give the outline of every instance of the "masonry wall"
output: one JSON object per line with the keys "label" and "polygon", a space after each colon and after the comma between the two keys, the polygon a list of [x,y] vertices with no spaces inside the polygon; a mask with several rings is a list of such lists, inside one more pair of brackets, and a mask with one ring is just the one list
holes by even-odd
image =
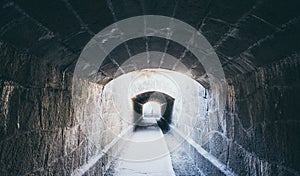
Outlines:
{"label": "masonry wall", "polygon": [[[36,58],[18,51],[6,44],[1,44],[0,65],[0,94],[1,92],[0,107],[1,111],[0,116],[0,175],[69,175],[78,168],[86,169],[87,165],[91,164],[91,160],[96,156],[100,154],[103,149],[107,150],[108,146],[115,136],[106,132],[106,129],[114,127],[114,123],[109,122],[102,126],[101,116],[100,118],[102,91],[103,86],[82,81],[79,82],[82,88],[74,98],[78,103],[76,108],[74,108],[71,89],[72,78],[71,71],[61,69],[40,61]],[[97,164],[97,172],[101,174],[109,165],[111,158],[109,155],[103,155],[99,160]],[[115,152],[109,150],[108,153]]]}
{"label": "masonry wall", "polygon": [[300,130],[298,101],[300,97],[299,89],[300,83],[300,60],[298,55],[293,56],[260,68],[255,72],[239,76],[232,80],[229,84],[229,94],[228,109],[226,117],[228,121],[228,135],[230,140],[228,157],[226,163],[239,173],[247,173],[250,175],[298,175],[300,171],[298,166],[299,164],[300,154],[299,150],[300,146],[299,138]]}
{"label": "masonry wall", "polygon": [[[79,109],[74,110],[72,101],[71,82],[72,77],[70,71],[59,68],[41,61],[37,58],[18,51],[4,43],[1,43],[0,66],[0,90],[1,94],[0,107],[1,111],[0,116],[0,173],[6,175],[45,175],[49,174],[68,175],[78,168],[86,166],[93,157],[97,155],[114,139],[113,135],[104,135],[105,128],[116,127],[110,121],[107,126],[100,126],[101,117],[97,115],[101,111],[101,100],[103,86],[89,83],[82,81],[81,96],[76,98],[89,102],[87,107],[82,103]],[[207,126],[203,123],[191,131],[191,137],[205,149],[236,173],[242,175],[299,175],[299,141],[298,136],[299,132],[299,114],[298,101],[300,97],[299,93],[300,67],[299,55],[295,54],[272,64],[260,67],[254,71],[239,75],[229,79],[227,87],[228,91],[226,111],[223,116],[214,115],[212,120],[208,115],[205,119],[210,118]],[[98,171],[104,171],[108,166],[110,159],[106,154],[96,163]],[[209,134],[210,138],[204,139],[203,134]],[[213,109],[207,109],[213,115]],[[189,126],[180,128],[189,130]],[[204,133],[202,129],[208,129]],[[93,126],[98,124],[99,128]],[[116,131],[121,132],[122,128]]]}
{"label": "masonry wall", "polygon": [[255,71],[240,75],[228,80],[228,90],[226,110],[224,117],[219,117],[219,127],[217,131],[212,131],[212,136],[207,143],[202,143],[196,137],[204,134],[199,131],[193,139],[207,151],[214,156],[231,170],[240,175],[299,175],[300,144],[298,134],[300,134],[299,116],[300,110],[297,103],[300,97],[299,89],[300,75],[300,62],[298,54],[293,56],[260,68]]}

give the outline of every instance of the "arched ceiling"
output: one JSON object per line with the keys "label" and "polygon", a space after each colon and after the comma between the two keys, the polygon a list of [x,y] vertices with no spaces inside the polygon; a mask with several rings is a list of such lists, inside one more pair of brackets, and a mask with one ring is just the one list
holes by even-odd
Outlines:
{"label": "arched ceiling", "polygon": [[[5,0],[0,3],[0,38],[1,44],[6,44],[35,57],[39,60],[56,66],[62,69],[68,68],[72,71],[82,49],[93,36],[107,26],[125,18],[142,15],[162,15],[176,18],[185,22],[198,29],[204,35],[214,48],[220,59],[227,77],[251,71],[259,66],[268,64],[300,53],[300,13],[299,9],[300,2],[296,0],[283,1],[279,0],[248,0],[244,1],[238,0],[168,0],[164,1],[152,0],[89,0],[85,1],[75,0]],[[115,62],[110,59],[105,63],[111,65],[110,69],[114,69],[127,58],[142,51],[162,51],[177,57],[183,56],[186,49],[164,39],[154,38],[142,38],[129,41],[115,49],[110,55]],[[195,63],[192,55],[187,53],[182,59],[185,64],[191,66]],[[120,53],[126,57],[119,58]]]}
{"label": "arched ceiling", "polygon": [[[194,54],[188,49],[176,42],[157,37],[144,37],[142,38],[136,38],[128,41],[116,47],[104,60],[99,68],[99,72],[112,79],[118,76],[120,71],[120,74],[122,74],[141,69],[154,68],[161,68],[176,71],[190,72],[195,79],[205,74],[205,70],[202,65]],[[132,66],[128,67],[129,63]],[[147,58],[149,62],[145,60]]]}
{"label": "arched ceiling", "polygon": [[173,101],[176,99],[167,94],[161,92],[155,91],[149,91],[147,92],[146,92],[139,94],[132,98],[132,100],[140,104],[144,104],[150,101],[155,101],[161,103],[161,104],[166,103],[166,99],[168,101],[174,102]]}

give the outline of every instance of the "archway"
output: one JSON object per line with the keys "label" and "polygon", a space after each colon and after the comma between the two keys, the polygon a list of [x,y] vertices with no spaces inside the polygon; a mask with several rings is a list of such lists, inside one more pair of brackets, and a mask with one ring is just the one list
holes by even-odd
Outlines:
{"label": "archway", "polygon": [[[160,33],[141,33],[138,31],[146,26],[132,28],[132,26],[125,28],[128,21],[121,21],[118,25],[125,27],[121,33],[112,26],[108,27],[104,31],[97,34],[85,47],[79,59],[75,68],[73,83],[73,95],[78,98],[76,91],[81,82],[87,82],[93,84],[99,84],[106,89],[106,84],[113,81],[117,69],[120,69],[122,74],[126,75],[126,73],[119,63],[124,63],[119,59],[115,60],[111,57],[111,63],[103,63],[104,60],[113,50],[117,46],[132,39],[145,36],[149,37],[151,36],[163,38],[176,42],[190,50],[200,62],[205,70],[206,74],[202,75],[194,74],[192,69],[188,67],[188,71],[185,75],[200,83],[205,82],[209,84],[210,92],[217,95],[216,100],[212,100],[211,103],[219,113],[218,116],[214,116],[209,120],[203,121],[207,116],[205,111],[202,115],[194,110],[199,107],[189,106],[191,101],[181,101],[179,104],[183,104],[187,102],[186,109],[182,107],[172,110],[166,111],[158,123],[166,133],[169,129],[169,125],[175,119],[174,124],[181,132],[185,138],[195,131],[193,126],[200,124],[205,129],[202,134],[207,134],[220,124],[214,123],[219,116],[222,116],[224,99],[224,75],[217,56],[213,49],[204,37],[193,28],[175,19],[171,19],[171,21],[176,22],[177,28],[186,30],[180,31],[174,31],[172,39]],[[104,145],[111,141],[114,142],[116,138],[112,138],[114,134],[117,138],[124,134],[124,127],[131,127],[131,121],[130,117],[134,117],[133,122],[136,122],[140,116],[131,116],[129,110],[132,108],[115,106],[116,111],[110,111],[106,109],[112,105],[106,105],[102,98],[100,108],[104,110],[110,118],[101,117],[106,134],[101,134],[110,139],[104,142]],[[154,16],[147,16],[144,18],[130,19],[129,21],[138,25],[142,24],[139,20],[145,21],[146,17],[150,26],[156,24],[158,19],[165,21],[170,20],[169,18]],[[91,132],[88,128],[84,132],[89,140],[93,142],[95,134],[101,132]],[[120,95],[127,89],[122,85],[120,90],[113,90],[112,93]],[[114,39],[103,37],[109,35],[121,35],[122,37]],[[74,101],[75,109],[81,108],[81,99],[80,102]],[[137,112],[141,113],[141,108],[135,105],[133,109]],[[202,101],[199,93],[195,93],[199,102]],[[173,118],[171,112],[177,111],[177,117]],[[86,117],[83,116],[75,116],[80,121]],[[170,109],[172,103],[166,104],[166,109]],[[159,69],[162,62],[163,58],[157,67],[153,67]],[[190,37],[194,38],[194,42],[190,43]],[[187,85],[183,84],[177,87],[183,88]],[[148,50],[146,52],[148,56],[152,52]],[[163,56],[167,55],[167,51],[163,51]],[[186,114],[180,114],[183,108]],[[128,100],[124,98],[124,106]],[[179,63],[183,58],[177,58]],[[102,69],[103,64],[108,69]],[[110,71],[113,77],[108,76]],[[188,42],[190,46],[185,46]],[[102,72],[107,70],[107,74]],[[209,126],[206,126],[207,122],[209,122]],[[198,120],[199,115],[202,119]],[[113,124],[112,128],[106,128],[111,126]],[[207,109],[204,105],[203,109]],[[109,115],[113,112],[113,116]],[[195,66],[192,63],[191,67]],[[201,145],[203,140],[200,140]],[[137,72],[141,70],[136,69]],[[111,94],[107,96],[113,96]],[[124,114],[122,116],[120,112]],[[208,121],[214,121],[211,123]],[[126,59],[126,57],[121,59]]]}
{"label": "archway", "polygon": [[143,106],[148,102],[154,101],[159,103],[162,107],[161,115],[162,115],[157,122],[163,133],[166,133],[170,129],[169,125],[172,121],[173,108],[175,99],[169,95],[161,92],[155,91],[148,91],[150,92],[145,92],[136,96],[132,98],[134,110],[135,111],[134,116],[135,121],[137,125],[139,125],[143,124],[143,117],[142,119],[143,113]]}

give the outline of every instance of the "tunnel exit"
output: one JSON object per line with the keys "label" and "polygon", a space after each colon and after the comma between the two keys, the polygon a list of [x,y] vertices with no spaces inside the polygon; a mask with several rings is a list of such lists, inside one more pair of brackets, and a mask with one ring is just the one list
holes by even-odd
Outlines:
{"label": "tunnel exit", "polygon": [[162,105],[157,102],[153,101],[148,101],[150,102],[145,103],[142,108],[143,108],[143,118],[160,118],[162,116],[161,111],[162,111],[161,107]]}

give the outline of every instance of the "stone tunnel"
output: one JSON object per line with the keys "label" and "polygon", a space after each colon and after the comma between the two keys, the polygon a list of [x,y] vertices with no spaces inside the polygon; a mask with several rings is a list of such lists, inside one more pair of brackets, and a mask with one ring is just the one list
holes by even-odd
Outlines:
{"label": "stone tunnel", "polygon": [[[0,175],[128,175],[183,175],[216,176],[220,175],[283,176],[300,176],[300,92],[300,2],[296,0],[180,0],[85,0],[1,0],[0,5],[0,159]],[[150,102],[156,103],[156,110],[154,105],[146,106]]]}

